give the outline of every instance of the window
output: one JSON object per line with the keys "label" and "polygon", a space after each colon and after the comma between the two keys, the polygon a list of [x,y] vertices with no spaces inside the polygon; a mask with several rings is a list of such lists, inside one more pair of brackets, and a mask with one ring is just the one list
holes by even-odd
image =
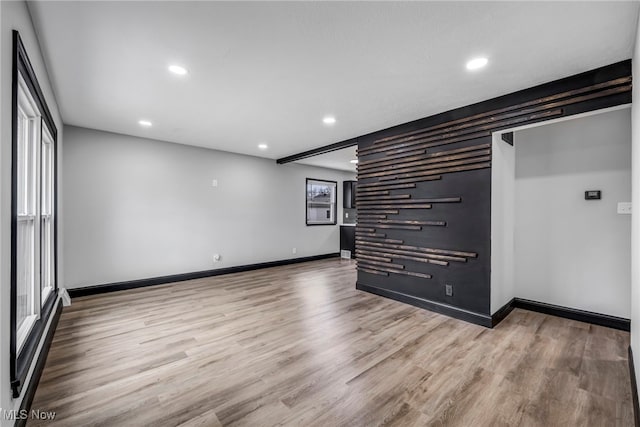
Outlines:
{"label": "window", "polygon": [[43,132],[41,146],[41,177],[40,175],[41,186],[40,199],[41,199],[40,222],[40,266],[41,305],[43,304],[55,286],[55,278],[54,257],[55,251],[54,240],[54,172],[54,145],[53,138],[49,130],[46,126]]}
{"label": "window", "polygon": [[18,33],[14,33],[12,168],[12,225],[11,328],[11,381],[14,397],[19,396],[45,325],[52,311],[57,294],[56,273],[56,141],[57,131]]}
{"label": "window", "polygon": [[29,92],[23,78],[19,75],[18,99],[17,160],[16,174],[18,183],[16,196],[17,202],[16,259],[17,274],[16,278],[17,296],[17,316],[16,320],[17,334],[17,349],[20,351],[35,321],[39,318],[40,308],[39,292],[36,292],[35,286],[38,280],[38,272],[37,266],[39,255],[36,250],[39,225],[36,220],[39,201],[36,196],[39,185],[37,178],[39,174],[37,168],[39,163],[41,116],[36,104]]}
{"label": "window", "polygon": [[336,225],[336,219],[337,182],[320,180],[307,178],[306,183],[306,225]]}

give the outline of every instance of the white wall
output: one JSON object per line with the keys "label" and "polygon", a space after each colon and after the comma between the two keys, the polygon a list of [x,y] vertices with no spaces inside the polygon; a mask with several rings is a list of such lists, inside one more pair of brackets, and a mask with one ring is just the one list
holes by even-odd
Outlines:
{"label": "white wall", "polygon": [[[305,177],[338,181],[338,218],[342,217],[342,181],[355,178],[351,173],[297,164],[278,165],[272,160],[74,127],[65,127],[64,185],[65,229],[65,267],[67,288],[87,286],[338,252],[339,248],[339,226],[305,226]],[[221,254],[222,262],[213,263],[213,253]],[[211,186],[214,179],[218,180],[218,187]]]}
{"label": "white wall", "polygon": [[[515,204],[515,296],[522,298],[626,318],[630,318],[631,216],[617,214],[617,203],[631,201],[631,140],[630,109],[623,109],[519,131],[514,134],[516,159]],[[586,201],[583,194],[587,190],[602,190],[602,201]]]}
{"label": "white wall", "polygon": [[508,144],[503,141],[500,134],[494,132],[492,146],[492,181],[491,196],[492,200],[491,227],[491,314],[495,313],[515,296],[514,271],[514,224],[515,206],[514,202],[515,176],[515,147]]}
{"label": "white wall", "polygon": [[[634,363],[636,370],[640,369],[640,105],[637,104],[637,100],[640,100],[640,86],[637,83],[633,85],[632,97],[634,101],[632,107],[631,119],[632,123],[632,201],[634,205],[633,209],[631,239],[632,243],[631,258],[632,256],[631,268],[631,280],[632,284],[631,297],[631,304],[632,308],[631,319],[631,346],[634,352]],[[633,80],[640,83],[640,25],[636,37],[632,64]]]}
{"label": "white wall", "polygon": [[[17,409],[23,398],[11,399],[9,363],[10,311],[10,270],[11,196],[11,124],[12,98],[11,94],[12,80],[12,30],[18,30],[20,34],[59,132],[58,137],[58,155],[60,160],[62,153],[62,122],[33,27],[26,3],[22,1],[0,1],[0,142],[0,212],[0,409]],[[10,421],[0,420],[1,427],[12,425]],[[62,208],[58,208],[59,221],[62,216]],[[59,260],[64,259],[59,249]],[[59,280],[64,273],[59,271]],[[63,190],[59,182],[59,193]]]}

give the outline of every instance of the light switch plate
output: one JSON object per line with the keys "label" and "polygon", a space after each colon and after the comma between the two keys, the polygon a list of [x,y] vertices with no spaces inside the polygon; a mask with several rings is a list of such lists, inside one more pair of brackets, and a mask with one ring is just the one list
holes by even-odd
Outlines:
{"label": "light switch plate", "polygon": [[619,202],[617,205],[617,213],[620,214],[632,214],[632,203],[630,202]]}

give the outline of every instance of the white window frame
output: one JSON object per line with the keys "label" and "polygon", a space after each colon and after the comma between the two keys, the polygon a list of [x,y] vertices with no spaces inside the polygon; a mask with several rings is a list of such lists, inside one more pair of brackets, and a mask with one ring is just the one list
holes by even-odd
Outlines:
{"label": "white window frame", "polygon": [[20,272],[24,268],[27,283],[23,284],[30,292],[26,307],[28,315],[21,319],[17,319],[17,352],[21,351],[36,321],[40,319],[41,302],[40,281],[40,223],[38,219],[40,215],[40,181],[41,171],[40,164],[42,117],[37,104],[32,95],[22,75],[19,75],[18,90],[18,167],[17,174],[19,181],[18,188],[17,227],[28,227],[29,241],[23,241],[18,237],[17,246],[28,244],[27,253],[24,258],[19,256],[20,250],[16,255],[16,263]]}
{"label": "white window frame", "polygon": [[42,136],[40,146],[41,157],[40,176],[40,247],[40,308],[44,305],[55,286],[55,224],[54,220],[55,210],[54,161],[55,157],[54,153],[55,145],[54,140],[48,127],[43,122],[42,129]]}

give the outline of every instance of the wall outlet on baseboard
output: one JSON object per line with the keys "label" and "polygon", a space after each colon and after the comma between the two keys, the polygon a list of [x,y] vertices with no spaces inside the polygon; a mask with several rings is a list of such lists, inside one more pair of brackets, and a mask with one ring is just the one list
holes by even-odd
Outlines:
{"label": "wall outlet on baseboard", "polygon": [[213,256],[213,260],[214,262],[218,262],[221,261],[221,255],[219,254],[214,254]]}
{"label": "wall outlet on baseboard", "polygon": [[445,284],[445,295],[448,296],[453,296],[453,286],[449,284]]}
{"label": "wall outlet on baseboard", "polygon": [[292,250],[292,254],[296,254],[297,252],[297,248],[293,247]]}

